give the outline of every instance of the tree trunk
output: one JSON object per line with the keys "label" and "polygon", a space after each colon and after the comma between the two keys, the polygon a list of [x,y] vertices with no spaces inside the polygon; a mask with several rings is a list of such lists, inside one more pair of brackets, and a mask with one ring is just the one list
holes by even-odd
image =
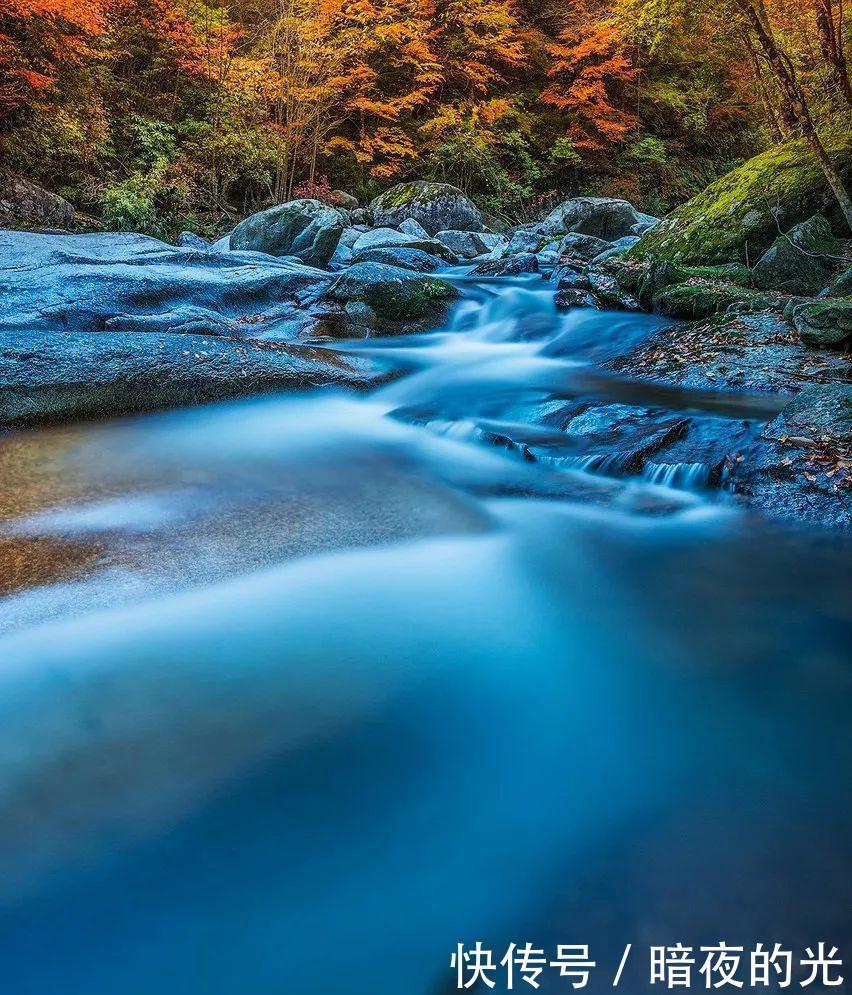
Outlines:
{"label": "tree trunk", "polygon": [[813,149],[828,183],[836,198],[848,227],[852,232],[852,201],[837,170],[833,166],[818,134],[804,96],[799,86],[788,58],[778,49],[772,36],[765,26],[751,0],[735,0],[736,5],[751,26],[764,57],[780,89],[783,103],[781,108],[790,114]]}
{"label": "tree trunk", "polygon": [[824,58],[829,67],[831,74],[830,88],[836,101],[840,96],[852,107],[852,92],[843,45],[842,30],[835,23],[832,0],[814,0],[814,10],[820,46]]}

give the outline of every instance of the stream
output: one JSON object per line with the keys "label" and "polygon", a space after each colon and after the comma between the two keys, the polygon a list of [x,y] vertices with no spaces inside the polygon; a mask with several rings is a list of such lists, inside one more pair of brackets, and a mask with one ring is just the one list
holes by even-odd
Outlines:
{"label": "stream", "polygon": [[[366,396],[324,391],[263,397],[109,423],[12,434],[0,440],[0,545],[6,566],[0,621],[0,982],[13,995],[444,995],[457,985],[450,954],[479,940],[502,956],[509,943],[588,944],[597,965],[587,989],[609,991],[625,944],[634,944],[620,987],[631,995],[647,989],[649,944],[781,944],[799,953],[823,940],[849,955],[852,815],[848,792],[852,559],[849,539],[761,519],[725,491],[723,455],[746,447],[781,407],[777,397],[674,391],[613,377],[605,363],[660,327],[657,316],[554,308],[554,287],[537,276],[476,280],[461,269],[449,272],[463,296],[443,330],[418,336],[344,344],[404,373]],[[548,970],[541,991],[573,991],[568,980]]]}

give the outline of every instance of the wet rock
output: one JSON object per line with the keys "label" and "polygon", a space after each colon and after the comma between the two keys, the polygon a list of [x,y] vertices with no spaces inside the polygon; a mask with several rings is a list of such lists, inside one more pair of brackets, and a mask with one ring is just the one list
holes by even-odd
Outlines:
{"label": "wet rock", "polygon": [[200,251],[172,246],[137,234],[49,235],[20,232],[0,232],[0,330],[70,332],[124,331],[144,327],[151,331],[201,332],[239,337],[292,336],[311,304],[317,300],[334,276],[296,262],[257,253]]}
{"label": "wet rock", "polygon": [[428,182],[421,180],[397,185],[373,200],[370,205],[370,210],[375,226],[398,227],[405,219],[414,218],[430,236],[445,230],[482,231],[484,227],[481,214],[471,200],[459,189],[448,184]]}
{"label": "wet rock", "polygon": [[556,268],[550,276],[550,282],[555,283],[558,290],[575,289],[589,290],[591,285],[587,276],[582,270],[574,266],[567,264]]}
{"label": "wet rock", "polygon": [[753,268],[752,277],[756,288],[802,295],[815,295],[829,283],[831,274],[831,257],[840,253],[840,244],[833,234],[826,220],[820,215],[815,215],[778,238],[760,258]]}
{"label": "wet rock", "polygon": [[288,202],[250,216],[240,223],[230,235],[230,249],[236,251],[256,251],[279,257],[293,256],[311,265],[324,266],[329,262],[347,225],[347,219],[343,213],[316,200],[305,199]]}
{"label": "wet rock", "polygon": [[591,293],[586,289],[566,287],[558,291],[555,297],[555,306],[561,310],[567,310],[577,307],[588,307],[601,309],[603,306],[599,300]]}
{"label": "wet rock", "polygon": [[607,259],[618,257],[627,253],[632,247],[638,243],[639,239],[639,235],[629,235],[616,240],[600,253],[592,258],[596,262],[601,262]]}
{"label": "wet rock", "polygon": [[595,236],[576,232],[570,232],[561,241],[557,250],[558,255],[588,261],[611,247],[609,242]]}
{"label": "wet rock", "polygon": [[472,270],[471,275],[482,276],[511,276],[526,273],[535,273],[539,271],[539,265],[537,257],[531,253],[522,253],[517,255],[507,256],[501,259],[484,261]]}
{"label": "wet rock", "polygon": [[627,355],[610,361],[609,366],[634,379],[652,380],[658,383],[718,391],[745,391],[754,394],[796,392],[805,384],[849,375],[850,362],[841,354],[812,351],[804,346],[789,323],[776,311],[736,316],[716,316],[706,320],[667,326],[641,343]]}
{"label": "wet rock", "polygon": [[478,233],[461,231],[447,230],[436,233],[435,238],[457,256],[463,259],[473,259],[490,251],[493,246],[489,246]]}
{"label": "wet rock", "polygon": [[803,342],[813,346],[841,346],[852,338],[852,300],[826,298],[798,305],[792,309],[793,322]]}
{"label": "wet rock", "polygon": [[420,249],[403,246],[396,247],[388,246],[379,248],[369,249],[359,252],[357,256],[351,256],[353,262],[374,262],[425,273],[432,272],[441,268],[443,264],[441,259]]}
{"label": "wet rock", "polygon": [[256,343],[246,343],[193,335],[47,333],[29,332],[6,332],[0,338],[0,425],[24,425],[110,417],[127,413],[198,404],[232,397],[285,389],[304,389],[331,384],[359,389],[375,386],[387,377],[381,368],[361,358],[300,346],[261,347]]}
{"label": "wet rock", "polygon": [[594,294],[608,306],[630,310],[639,310],[638,296],[626,289],[616,273],[599,267],[589,267],[586,272],[587,279]]}
{"label": "wet rock", "polygon": [[578,197],[565,201],[552,211],[537,227],[541,235],[552,236],[574,232],[598,237],[609,242],[631,234],[635,225],[656,223],[655,219],[638,211],[627,201],[613,198]]}
{"label": "wet rock", "polygon": [[0,227],[24,224],[46,228],[69,229],[73,226],[74,209],[66,200],[25,179],[0,174]]}
{"label": "wet rock", "polygon": [[448,262],[458,262],[458,257],[445,245],[436,239],[430,238],[423,238],[405,233],[392,228],[380,227],[362,233],[352,247],[354,261],[358,261],[360,254],[368,250],[392,247],[402,247],[420,250],[441,258]]}
{"label": "wet rock", "polygon": [[399,231],[414,237],[426,239],[430,238],[429,234],[422,225],[413,218],[406,218],[397,226]]}
{"label": "wet rock", "polygon": [[688,282],[669,285],[654,293],[652,300],[653,311],[669,317],[691,320],[705,318],[715,314],[729,312],[746,313],[775,308],[780,312],[784,306],[784,301],[775,295],[752,290],[725,283],[713,283],[692,279]]}
{"label": "wet rock", "polygon": [[505,251],[507,255],[513,255],[535,253],[550,244],[556,247],[559,241],[556,237],[548,239],[544,237],[538,232],[530,228],[519,228],[512,234]]}
{"label": "wet rock", "polygon": [[355,264],[338,276],[327,292],[326,299],[344,304],[349,321],[371,331],[380,331],[387,334],[399,334],[436,326],[444,319],[449,308],[459,295],[456,288],[444,281],[415,273],[411,271],[374,262],[363,262]]}

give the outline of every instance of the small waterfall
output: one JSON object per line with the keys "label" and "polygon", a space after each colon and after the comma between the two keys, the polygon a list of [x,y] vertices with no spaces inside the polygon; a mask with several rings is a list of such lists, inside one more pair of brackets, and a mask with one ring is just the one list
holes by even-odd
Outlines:
{"label": "small waterfall", "polygon": [[645,464],[643,472],[644,479],[653,484],[678,489],[694,490],[704,488],[708,485],[711,469],[706,463],[698,462],[655,463],[650,461]]}

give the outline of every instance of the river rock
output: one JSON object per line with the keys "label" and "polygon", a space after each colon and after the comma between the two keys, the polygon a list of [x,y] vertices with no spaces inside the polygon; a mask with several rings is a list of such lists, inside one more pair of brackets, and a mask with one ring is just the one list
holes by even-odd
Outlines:
{"label": "river rock", "polygon": [[420,181],[399,184],[373,200],[369,206],[375,226],[397,227],[405,220],[413,217],[431,236],[442,230],[482,231],[484,227],[481,214],[473,202],[459,189],[448,184]]}
{"label": "river rock", "polygon": [[68,229],[72,227],[74,212],[72,206],[62,198],[25,179],[0,174],[0,226],[13,225],[23,223],[47,228]]}
{"label": "river rock", "polygon": [[336,205],[350,212],[359,209],[360,206],[357,198],[348,192],[340,190],[334,190],[331,195],[334,199]]}
{"label": "river rock", "polygon": [[191,405],[238,396],[284,389],[307,389],[325,384],[361,389],[378,385],[387,375],[381,368],[363,358],[300,346],[261,347],[256,343],[243,343],[202,336],[181,334],[47,333],[27,331],[0,334],[0,425],[23,425],[109,417],[127,413]]}
{"label": "river rock", "polygon": [[398,230],[408,235],[419,238],[426,239],[430,238],[429,234],[421,224],[413,218],[405,218],[398,226]]}
{"label": "river rock", "polygon": [[250,216],[238,224],[230,236],[230,250],[263,252],[273,256],[293,256],[311,265],[324,266],[329,262],[347,225],[347,218],[342,212],[317,200],[304,199],[287,202]]}
{"label": "river rock", "polygon": [[326,293],[327,299],[343,304],[349,323],[373,331],[389,334],[401,334],[435,326],[444,319],[449,308],[459,295],[457,289],[445,281],[415,273],[409,270],[373,262],[361,262],[355,264],[338,276]]}
{"label": "river rock", "polygon": [[769,289],[797,295],[815,295],[829,283],[831,274],[831,256],[840,253],[840,244],[833,234],[826,220],[820,215],[816,215],[790,229],[786,234],[779,236],[753,267],[752,275],[755,286],[765,290]]}
{"label": "river rock", "polygon": [[194,233],[187,231],[182,231],[178,239],[178,246],[202,252],[206,252],[210,250],[210,243],[206,240]]}
{"label": "river rock", "polygon": [[435,239],[440,242],[456,255],[464,259],[472,259],[489,252],[494,246],[489,246],[479,234],[474,232],[450,230],[436,232]]}
{"label": "river rock", "polygon": [[628,235],[616,240],[609,245],[597,255],[593,257],[592,261],[598,262],[624,255],[639,242],[641,236],[635,235]]}
{"label": "river rock", "polygon": [[331,274],[294,262],[257,253],[229,251],[223,254],[176,247],[142,235],[123,233],[72,235],[50,235],[21,232],[0,232],[0,331],[96,332],[137,330],[191,332],[251,338],[278,333],[287,338],[304,323],[306,312],[333,278]]}
{"label": "river rock", "polygon": [[825,296],[848,297],[852,296],[852,266],[835,277],[823,293]]}
{"label": "river rock", "polygon": [[512,235],[505,250],[505,255],[515,255],[525,253],[536,253],[550,242],[558,245],[558,239],[546,239],[537,231],[530,227],[524,227],[516,230]]}
{"label": "river rock", "polygon": [[358,261],[358,257],[365,251],[379,248],[400,247],[420,250],[441,258],[448,262],[456,262],[458,258],[446,245],[436,239],[414,236],[389,227],[381,227],[364,232],[357,240],[352,247],[354,261]]}
{"label": "river rock", "polygon": [[657,221],[638,211],[627,201],[614,198],[576,197],[565,201],[557,207],[537,226],[537,230],[544,236],[555,236],[573,232],[594,236],[609,242],[634,233],[632,229],[636,224]]}
{"label": "river rock", "polygon": [[427,273],[441,268],[443,264],[441,259],[420,249],[403,246],[388,246],[370,249],[359,252],[357,258],[352,258],[357,262],[373,262],[415,271]]}
{"label": "river rock", "polygon": [[558,256],[579,259],[589,261],[611,247],[610,243],[598,237],[577,232],[569,232],[559,244],[557,251]]}
{"label": "river rock", "polygon": [[798,305],[793,310],[792,315],[794,324],[803,342],[813,346],[839,346],[852,339],[852,300],[826,298]]}
{"label": "river rock", "polygon": [[516,255],[507,256],[501,259],[487,260],[477,265],[470,273],[474,276],[511,276],[526,273],[535,273],[539,271],[539,263],[535,254],[527,252]]}

